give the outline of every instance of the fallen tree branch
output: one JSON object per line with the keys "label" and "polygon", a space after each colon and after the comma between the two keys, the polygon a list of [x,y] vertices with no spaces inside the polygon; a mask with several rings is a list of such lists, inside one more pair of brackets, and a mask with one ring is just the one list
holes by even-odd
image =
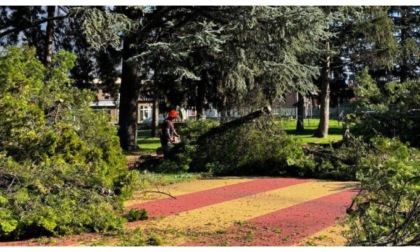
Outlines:
{"label": "fallen tree branch", "polygon": [[17,177],[12,175],[8,173],[1,173],[0,171],[0,188],[5,188],[8,192],[13,184],[14,184]]}
{"label": "fallen tree branch", "polygon": [[5,191],[10,192],[11,189],[16,179],[16,178],[15,176],[7,188],[7,190]]}
{"label": "fallen tree branch", "polygon": [[234,120],[223,124],[219,126],[210,129],[210,130],[203,134],[198,137],[196,142],[201,143],[205,142],[205,140],[210,138],[216,135],[241,126],[246,123],[253,121],[255,119],[264,115],[270,115],[271,113],[271,107],[267,106],[266,107]]}
{"label": "fallen tree branch", "polygon": [[169,193],[164,192],[160,191],[147,190],[145,191],[141,191],[144,193],[156,193],[165,195],[170,197],[174,199],[178,199],[174,196],[173,196]]}

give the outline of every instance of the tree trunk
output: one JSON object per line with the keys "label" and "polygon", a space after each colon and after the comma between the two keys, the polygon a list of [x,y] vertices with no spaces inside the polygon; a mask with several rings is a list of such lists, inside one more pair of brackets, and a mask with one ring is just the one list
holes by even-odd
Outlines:
{"label": "tree trunk", "polygon": [[203,108],[204,102],[204,86],[202,82],[200,81],[198,84],[197,90],[196,103],[196,119],[199,120],[203,118],[204,110],[204,106]]}
{"label": "tree trunk", "polygon": [[56,10],[56,6],[48,6],[47,9],[48,17],[49,21],[47,22],[46,33],[45,41],[44,58],[44,64],[47,68],[51,65],[53,52],[54,30],[54,21],[53,19],[55,15]]}
{"label": "tree trunk", "polygon": [[244,116],[234,120],[225,123],[220,125],[221,126],[211,128],[210,130],[203,134],[198,137],[196,142],[201,143],[207,139],[215,135],[220,134],[227,131],[228,130],[236,128],[241,126],[246,123],[252,122],[255,119],[264,115],[271,114],[271,107],[267,106],[266,107],[248,114]]}
{"label": "tree trunk", "polygon": [[400,81],[401,83],[407,81],[408,79],[409,74],[409,70],[407,60],[410,57],[405,43],[409,37],[408,32],[409,34],[409,25],[407,21],[408,17],[407,9],[403,8],[401,8],[401,16],[402,14],[401,21],[401,42],[400,42],[402,46],[402,60],[400,68]]}
{"label": "tree trunk", "polygon": [[202,80],[198,81],[197,87],[196,104],[197,117],[195,118],[198,120],[202,119],[204,114],[204,110],[205,92],[207,90],[205,90],[208,79],[207,77],[207,73],[205,72],[203,72],[202,76]]}
{"label": "tree trunk", "polygon": [[[320,107],[320,121],[317,130],[314,135],[315,137],[326,138],[328,137],[329,119],[330,96],[330,84],[329,80],[330,66],[330,56],[327,56],[324,63],[321,74],[320,78],[321,82],[320,87],[321,92],[320,97],[321,102]],[[329,52],[330,48],[329,42],[327,42],[327,52]]]}
{"label": "tree trunk", "polygon": [[157,136],[157,132],[159,123],[158,117],[159,119],[159,112],[158,108],[157,99],[155,98],[153,99],[152,114],[152,118],[151,133],[151,137],[155,137]]}
{"label": "tree trunk", "polygon": [[226,108],[222,108],[217,110],[220,111],[220,123],[223,124],[229,121],[228,118],[227,114],[227,110]]}
{"label": "tree trunk", "polygon": [[303,95],[299,93],[298,96],[298,101],[297,106],[298,110],[297,113],[298,113],[296,129],[297,132],[303,132],[304,130],[304,122],[305,106],[304,102],[305,100]]}
{"label": "tree trunk", "polygon": [[120,91],[119,124],[118,134],[120,138],[120,142],[122,149],[129,151],[137,149],[137,127],[138,111],[137,107],[139,92],[139,80],[136,66],[134,62],[129,62],[126,60],[135,55],[135,51],[130,46],[134,41],[133,35],[127,35],[124,41],[122,53],[123,55],[122,74]]}

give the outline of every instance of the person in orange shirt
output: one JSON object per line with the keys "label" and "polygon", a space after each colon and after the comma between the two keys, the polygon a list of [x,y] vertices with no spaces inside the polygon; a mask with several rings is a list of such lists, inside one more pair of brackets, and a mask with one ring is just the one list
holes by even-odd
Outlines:
{"label": "person in orange shirt", "polygon": [[168,150],[174,146],[175,144],[179,143],[179,139],[180,135],[176,132],[174,125],[174,121],[178,118],[178,114],[176,110],[172,110],[168,113],[168,117],[165,120],[162,125],[160,137],[160,140],[164,156],[167,154]]}

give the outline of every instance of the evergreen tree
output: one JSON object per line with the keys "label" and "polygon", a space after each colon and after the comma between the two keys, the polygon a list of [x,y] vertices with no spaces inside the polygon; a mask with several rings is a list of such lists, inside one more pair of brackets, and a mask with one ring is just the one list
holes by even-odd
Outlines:
{"label": "evergreen tree", "polygon": [[330,22],[329,30],[335,35],[324,43],[325,52],[321,57],[320,66],[322,66],[321,74],[317,81],[320,88],[320,96],[321,102],[320,111],[320,122],[317,130],[314,136],[321,137],[328,137],[328,130],[329,112],[331,92],[331,84],[336,87],[342,87],[346,84],[343,74],[344,70],[356,72],[361,65],[374,67],[385,66],[390,66],[392,61],[395,47],[395,42],[392,34],[393,28],[392,23],[386,14],[387,8],[381,7],[343,7],[323,7],[326,17]]}
{"label": "evergreen tree", "polygon": [[[171,104],[183,104],[197,108],[198,115],[202,114],[205,105],[211,103],[221,110],[238,107],[257,90],[262,90],[263,97],[260,103],[267,103],[280,98],[288,91],[298,90],[303,92],[313,90],[311,79],[317,75],[317,68],[299,61],[300,55],[314,53],[318,50],[309,42],[327,38],[328,34],[325,30],[326,23],[319,8],[301,7],[196,7],[183,9],[189,19],[168,19],[167,32],[161,27],[161,40],[150,45],[147,50],[141,54],[141,60],[149,65],[153,70],[150,80],[161,91],[167,91],[161,98],[165,99]],[[181,22],[183,29],[179,29],[178,22]],[[163,34],[173,34],[165,37]]]}
{"label": "evergreen tree", "polygon": [[417,80],[420,76],[420,31],[419,33],[420,25],[420,6],[393,6],[389,8],[389,15],[393,20],[395,27],[395,34],[398,44],[397,57],[392,71],[381,71],[388,75],[382,74],[377,77],[379,77],[387,82],[395,80],[402,82],[410,80]]}
{"label": "evergreen tree", "polygon": [[[137,124],[136,120],[137,116],[136,104],[139,92],[147,92],[156,98],[166,101],[166,106],[184,105],[197,107],[200,116],[206,104],[213,103],[220,109],[236,106],[257,86],[264,90],[264,100],[272,100],[280,97],[288,90],[313,90],[311,80],[317,73],[317,68],[299,62],[299,55],[318,49],[308,42],[323,39],[329,35],[325,30],[325,23],[319,8],[305,7],[168,7],[159,6],[146,8],[132,7],[117,7],[114,12],[127,16],[132,22],[132,29],[124,34],[123,61],[121,91],[121,106],[119,135],[124,149],[136,149],[135,137]],[[141,80],[148,84],[141,86]]]}
{"label": "evergreen tree", "polygon": [[[122,24],[126,24],[126,22],[121,22],[120,16],[108,15],[104,19],[96,13],[106,13],[110,10],[106,7],[40,6],[1,6],[2,17],[0,20],[0,42],[2,46],[22,44],[27,44],[36,48],[38,58],[46,65],[48,65],[54,52],[60,50],[64,50],[75,53],[78,57],[76,63],[75,68],[70,71],[75,83],[79,87],[86,88],[91,87],[93,79],[99,78],[106,84],[114,84],[117,77],[120,73],[116,70],[119,63],[119,59],[115,54],[115,50],[93,50],[90,36],[94,18],[98,23],[103,22]],[[107,28],[102,31],[104,40],[113,44],[117,43],[115,37],[110,36],[110,31],[114,35],[114,29]],[[111,18],[115,18],[116,20],[107,21]],[[112,87],[116,85],[108,85]]]}

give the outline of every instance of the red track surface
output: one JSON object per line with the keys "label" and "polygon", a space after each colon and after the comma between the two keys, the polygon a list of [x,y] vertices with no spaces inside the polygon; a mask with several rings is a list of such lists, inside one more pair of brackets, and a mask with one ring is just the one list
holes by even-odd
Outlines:
{"label": "red track surface", "polygon": [[165,216],[199,208],[210,205],[243,197],[262,192],[298,184],[308,182],[309,180],[290,178],[267,178],[265,179],[260,179],[221,187],[197,192],[185,195],[179,196],[175,199],[169,198],[144,203],[130,206],[130,208],[142,209],[143,208],[147,209],[149,217],[160,216]]}
{"label": "red track surface", "polygon": [[[299,242],[308,236],[317,232],[336,223],[338,219],[344,216],[346,207],[353,197],[357,192],[353,189],[316,199],[252,219],[248,221],[240,226],[236,225],[229,228],[227,233],[222,235],[215,235],[212,237],[204,237],[196,241],[183,244],[187,246],[216,246],[220,245],[243,246],[289,246]],[[245,236],[250,234],[252,232],[252,240],[247,240]]]}
{"label": "red track surface", "polygon": [[[227,232],[219,233],[215,233],[205,237],[185,243],[184,245],[193,246],[206,246],[229,245],[241,246],[245,245],[250,246],[289,246],[297,243],[306,237],[334,224],[339,219],[345,216],[345,209],[350,203],[352,198],[356,193],[356,189],[352,189],[334,193],[327,196],[304,202],[299,202],[295,205],[276,211],[254,218],[230,227],[225,227]],[[309,180],[289,178],[262,178],[254,180],[178,196],[176,199],[169,198],[157,200],[130,206],[130,208],[135,208],[139,209],[144,208],[148,211],[150,217],[175,215],[187,211],[256,194],[277,189],[300,184],[314,182],[314,180]],[[67,241],[57,242],[56,246],[63,245],[69,245],[68,241],[72,239],[68,237]],[[129,223],[128,227],[140,226],[142,222]],[[7,246],[16,245],[16,243],[0,243],[0,246]],[[26,244],[21,242],[16,242],[21,246]],[[27,245],[34,245],[30,243]]]}

